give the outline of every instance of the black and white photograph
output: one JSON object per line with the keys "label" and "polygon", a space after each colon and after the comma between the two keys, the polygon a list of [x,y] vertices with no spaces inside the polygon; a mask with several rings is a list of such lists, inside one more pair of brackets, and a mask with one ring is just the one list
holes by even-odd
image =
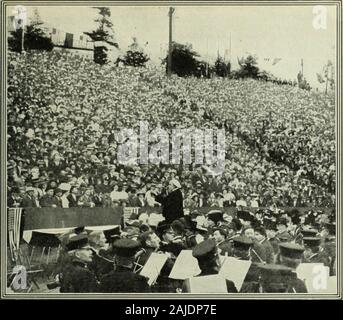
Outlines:
{"label": "black and white photograph", "polygon": [[161,298],[217,297],[221,299],[308,298],[342,299],[340,255],[341,251],[340,171],[341,151],[341,1],[316,1],[128,2],[1,1],[2,40],[1,173],[1,299],[118,297]]}

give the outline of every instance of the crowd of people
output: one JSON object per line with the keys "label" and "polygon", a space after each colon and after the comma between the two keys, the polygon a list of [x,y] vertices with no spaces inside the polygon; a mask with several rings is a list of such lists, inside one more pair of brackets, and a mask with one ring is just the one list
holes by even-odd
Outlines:
{"label": "crowd of people", "polygon": [[[124,228],[115,228],[103,231],[86,231],[81,227],[61,235],[62,250],[55,269],[55,282],[48,285],[53,287],[60,286],[60,292],[72,292],[77,293],[86,292],[119,293],[133,292],[140,293],[178,293],[193,292],[189,284],[189,278],[184,279],[170,276],[180,254],[184,250],[191,250],[193,257],[197,259],[199,272],[188,277],[205,277],[211,275],[218,275],[226,257],[252,262],[242,284],[238,289],[233,281],[226,280],[228,293],[308,293],[307,286],[297,275],[299,264],[318,263],[328,268],[330,276],[336,276],[335,224],[334,217],[321,212],[310,212],[302,217],[295,211],[277,214],[272,211],[260,210],[253,214],[248,211],[238,210],[235,215],[228,215],[219,210],[214,209],[204,215],[196,210],[169,223],[162,221],[157,224],[149,223],[148,216],[144,213],[134,219],[126,221]],[[166,262],[152,281],[140,274],[153,253],[166,255]],[[182,262],[189,265],[193,262],[189,259]]]}
{"label": "crowd of people", "polygon": [[[185,206],[192,207],[216,207],[235,206],[239,200],[248,207],[335,207],[335,163],[334,102],[333,97],[310,92],[291,86],[279,86],[272,83],[249,80],[235,80],[184,78],[173,77],[167,80],[164,74],[153,69],[142,69],[109,66],[101,67],[82,57],[60,52],[21,54],[9,53],[8,114],[8,206],[31,207],[111,206],[115,205],[150,206],[158,205],[152,198],[155,191],[174,177],[182,182]],[[163,164],[135,165],[123,165],[117,162],[118,132],[121,128],[139,129],[139,121],[147,121],[150,129],[160,127],[170,132],[175,128],[226,128],[225,170],[222,174],[212,178],[205,166],[188,164],[171,165]]]}
{"label": "crowd of people", "polygon": [[[163,73],[152,68],[133,68],[107,65],[100,67],[88,59],[67,53],[51,51],[18,54],[10,52],[8,56],[8,146],[8,207],[47,207],[60,208],[83,207],[161,207],[164,211],[167,205],[164,199],[170,185],[178,192],[177,199],[182,201],[177,216],[164,215],[165,220],[157,224],[149,224],[149,217],[143,214],[110,231],[89,233],[79,228],[60,237],[62,252],[56,267],[56,283],[62,292],[188,292],[187,283],[168,277],[181,250],[191,250],[199,265],[202,276],[219,273],[222,255],[253,261],[242,287],[238,289],[234,283],[227,281],[227,292],[306,292],[306,286],[293,275],[296,268],[301,262],[319,262],[328,267],[331,275],[335,275],[335,124],[334,97],[307,91],[291,86],[251,80],[204,79],[171,77],[167,79]],[[201,129],[225,129],[225,165],[223,174],[213,175],[207,165],[181,164],[123,164],[118,162],[118,147],[122,142],[118,133],[122,127],[139,131],[140,121],[146,121],[151,129],[162,128],[171,135],[174,128]],[[168,258],[156,281],[150,285],[139,272],[153,252],[166,253]],[[234,214],[224,214],[224,207],[236,208]],[[301,214],[296,208],[308,208],[305,214]],[[190,208],[185,216],[181,208]],[[274,273],[276,277],[264,277]],[[170,201],[171,211],[175,209]]]}

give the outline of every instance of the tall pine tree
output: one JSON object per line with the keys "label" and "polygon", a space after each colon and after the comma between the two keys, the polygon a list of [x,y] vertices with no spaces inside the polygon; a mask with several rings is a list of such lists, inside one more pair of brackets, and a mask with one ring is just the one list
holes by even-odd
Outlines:
{"label": "tall pine tree", "polygon": [[90,32],[83,32],[87,35],[95,42],[94,51],[94,62],[102,65],[108,62],[107,55],[108,45],[113,46],[119,48],[118,42],[115,42],[114,38],[113,23],[109,19],[111,16],[111,10],[107,7],[92,7],[98,10],[98,17],[94,20],[98,25],[96,29]]}

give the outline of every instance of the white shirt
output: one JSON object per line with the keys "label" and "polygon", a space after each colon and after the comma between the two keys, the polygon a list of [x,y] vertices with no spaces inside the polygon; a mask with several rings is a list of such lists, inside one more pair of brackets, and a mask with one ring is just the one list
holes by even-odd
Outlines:
{"label": "white shirt", "polygon": [[69,208],[69,200],[68,200],[66,195],[62,195],[61,200],[62,204],[62,208]]}
{"label": "white shirt", "polygon": [[244,200],[238,200],[236,203],[237,208],[239,206],[241,206],[246,207],[247,205],[246,201]]}
{"label": "white shirt", "polygon": [[251,204],[250,206],[254,208],[258,208],[259,206],[259,204],[257,200],[253,200],[252,199]]}
{"label": "white shirt", "polygon": [[112,200],[112,201],[117,200],[121,200],[126,199],[124,200],[128,199],[129,196],[128,195],[125,191],[112,191],[110,195],[110,196]]}

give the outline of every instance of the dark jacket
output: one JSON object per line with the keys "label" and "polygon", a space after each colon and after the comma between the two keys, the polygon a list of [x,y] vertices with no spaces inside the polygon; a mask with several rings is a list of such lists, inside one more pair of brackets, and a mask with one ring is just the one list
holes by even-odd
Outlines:
{"label": "dark jacket", "polygon": [[46,194],[40,199],[40,203],[41,207],[53,207],[51,206],[56,205],[56,207],[59,207],[59,203],[58,199],[54,196],[51,196],[47,194]]}
{"label": "dark jacket", "polygon": [[135,273],[129,269],[124,267],[118,266],[116,270],[112,271],[105,275],[100,279],[100,292],[103,293],[147,293],[151,292],[150,288],[147,282],[147,278]]}
{"label": "dark jacket", "polygon": [[69,208],[73,207],[77,207],[78,205],[79,196],[78,198],[77,195],[75,200],[72,194],[70,194],[67,197],[68,202],[69,200]]}
{"label": "dark jacket", "polygon": [[22,204],[21,204],[23,208],[29,208],[38,207],[37,203],[34,198],[32,198],[28,196],[27,196],[23,198]]}
{"label": "dark jacket", "polygon": [[162,213],[165,218],[166,222],[166,223],[170,223],[184,216],[183,207],[183,197],[180,189],[177,189],[165,196],[161,195],[156,196],[156,201],[160,202],[162,205]]}
{"label": "dark jacket", "polygon": [[98,292],[98,285],[97,280],[93,272],[90,271],[85,264],[77,260],[73,260],[72,262],[67,264],[63,269],[60,279],[61,284],[60,293],[93,293]]}

